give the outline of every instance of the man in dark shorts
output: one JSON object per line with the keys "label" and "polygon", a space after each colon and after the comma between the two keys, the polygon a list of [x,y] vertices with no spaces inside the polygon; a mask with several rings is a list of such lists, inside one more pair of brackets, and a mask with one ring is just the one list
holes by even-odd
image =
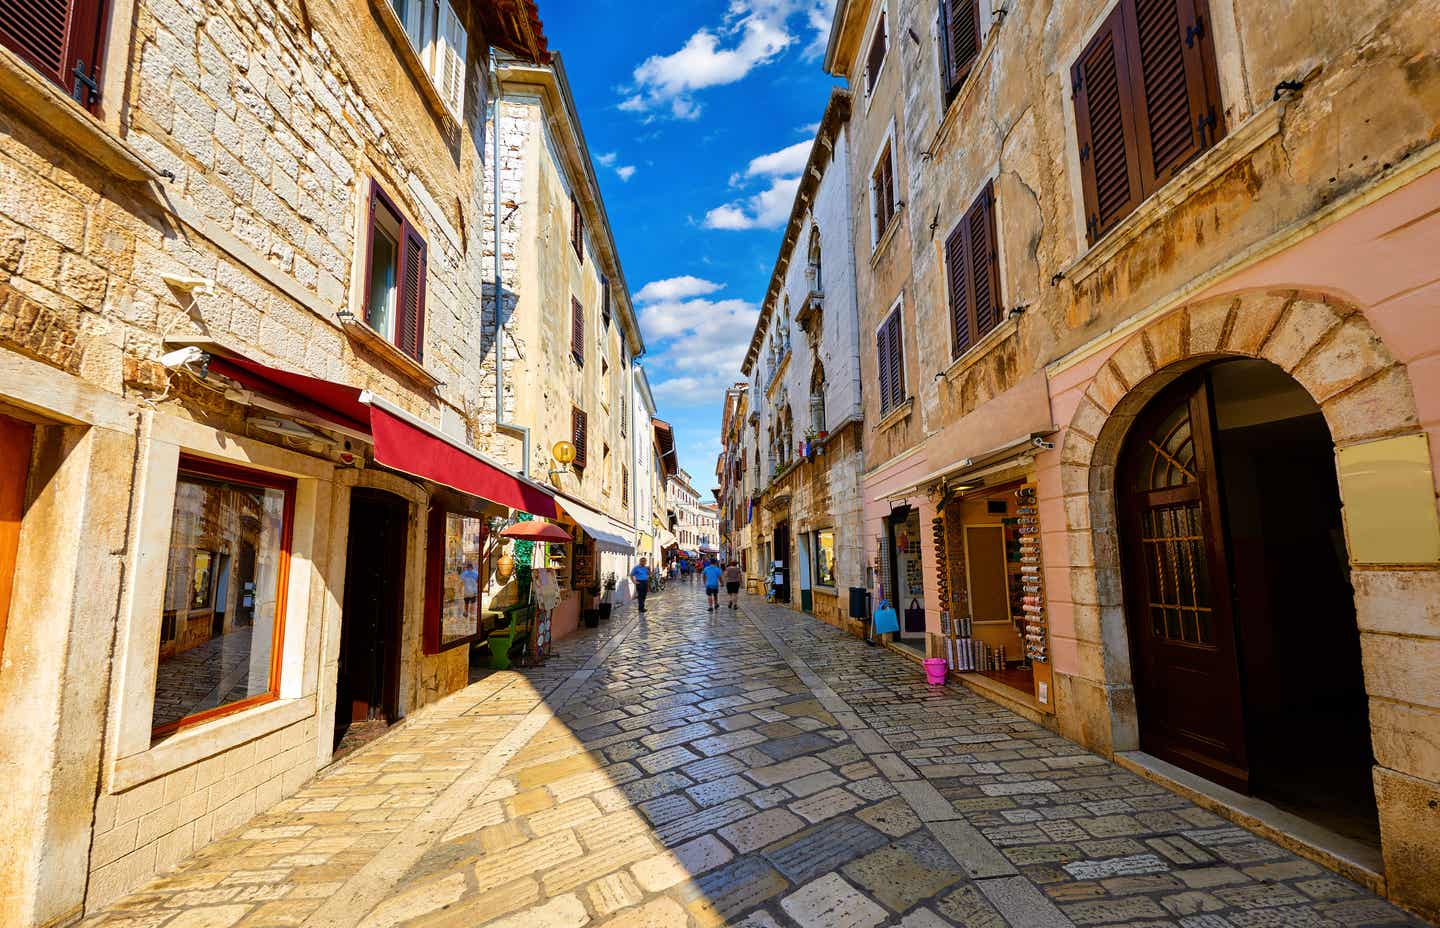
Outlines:
{"label": "man in dark shorts", "polygon": [[728,597],[728,608],[733,609],[738,609],[738,595],[743,579],[743,572],[737,562],[731,561],[725,569],[723,575],[723,579]]}
{"label": "man in dark shorts", "polygon": [[639,562],[632,570],[630,574],[635,586],[636,597],[639,613],[644,613],[646,609],[645,604],[649,588],[650,571],[647,559],[642,557]]}
{"label": "man in dark shorts", "polygon": [[708,607],[710,611],[719,611],[719,586],[723,572],[718,563],[712,560],[704,567],[702,572],[708,601]]}

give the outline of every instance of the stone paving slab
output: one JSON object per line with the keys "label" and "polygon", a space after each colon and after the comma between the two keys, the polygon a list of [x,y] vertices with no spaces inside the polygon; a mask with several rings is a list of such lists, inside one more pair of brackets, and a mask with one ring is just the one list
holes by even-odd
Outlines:
{"label": "stone paving slab", "polygon": [[681,587],[656,595],[644,619],[623,608],[604,628],[568,639],[545,668],[498,672],[421,712],[168,875],[87,920],[86,926],[145,928],[476,926],[495,928],[717,926],[832,928],[1045,928],[1134,925],[1210,928],[1421,924],[1360,887],[1253,835],[960,687],[928,687],[914,664],[800,615],[746,596],[742,611],[710,614],[699,592]]}

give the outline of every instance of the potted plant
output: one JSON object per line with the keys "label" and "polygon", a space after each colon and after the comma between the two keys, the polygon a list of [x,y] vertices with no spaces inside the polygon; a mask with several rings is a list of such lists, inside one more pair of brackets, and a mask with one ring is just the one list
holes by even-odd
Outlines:
{"label": "potted plant", "polygon": [[617,584],[616,574],[612,571],[605,576],[603,591],[603,595],[598,607],[600,621],[608,620],[611,616],[613,594]]}
{"label": "potted plant", "polygon": [[[592,606],[582,610],[582,618],[586,628],[597,628],[600,620],[600,611],[598,607]],[[590,602],[594,603],[599,597],[601,590],[601,586],[597,583],[585,590]]]}

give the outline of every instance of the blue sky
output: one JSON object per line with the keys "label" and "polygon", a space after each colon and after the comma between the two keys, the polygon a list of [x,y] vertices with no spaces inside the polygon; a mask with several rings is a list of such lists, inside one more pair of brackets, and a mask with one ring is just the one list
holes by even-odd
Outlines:
{"label": "blue sky", "polygon": [[562,53],[648,348],[645,363],[661,414],[676,427],[681,463],[706,499],[712,486],[724,387],[736,379],[767,286],[799,174],[834,80],[823,74],[820,61],[834,0],[744,0],[642,4],[612,0],[539,0],[549,47]]}

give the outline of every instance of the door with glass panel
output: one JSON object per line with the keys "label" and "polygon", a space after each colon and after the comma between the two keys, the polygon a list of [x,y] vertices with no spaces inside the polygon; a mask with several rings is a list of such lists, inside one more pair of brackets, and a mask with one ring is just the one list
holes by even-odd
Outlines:
{"label": "door with glass panel", "polygon": [[1213,431],[1211,402],[1204,371],[1182,379],[1155,398],[1137,420],[1123,450],[1117,482],[1124,547],[1124,578],[1142,748],[1147,752],[1235,789],[1247,790],[1248,778],[1242,694]]}

